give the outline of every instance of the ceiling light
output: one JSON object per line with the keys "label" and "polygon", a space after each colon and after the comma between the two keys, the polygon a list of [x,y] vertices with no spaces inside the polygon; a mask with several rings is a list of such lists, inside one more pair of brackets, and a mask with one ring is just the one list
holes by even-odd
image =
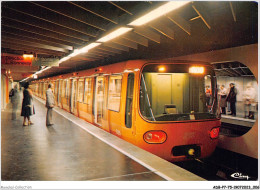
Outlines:
{"label": "ceiling light", "polygon": [[128,32],[132,30],[133,28],[122,27],[118,29],[99,39],[99,40],[96,41],[98,42],[106,42],[115,38]]}
{"label": "ceiling light", "polygon": [[99,43],[92,43],[80,49],[80,50],[81,53],[85,53],[89,51],[89,50],[98,46],[102,44]]}
{"label": "ceiling light", "polygon": [[30,78],[28,77],[24,79],[19,82],[22,82],[26,80]]}
{"label": "ceiling light", "polygon": [[80,50],[79,49],[75,49],[74,52],[67,56],[70,57],[74,57],[78,55],[79,53],[80,55]]}
{"label": "ceiling light", "polygon": [[67,56],[68,57],[65,57],[61,59],[60,59],[59,63],[69,60],[71,57]]}
{"label": "ceiling light", "polygon": [[171,1],[161,6],[150,12],[139,18],[128,24],[129,25],[135,26],[139,26],[147,23],[155,19],[172,11],[190,2],[191,1]]}
{"label": "ceiling light", "polygon": [[26,58],[33,58],[33,54],[23,54],[23,57]]}
{"label": "ceiling light", "polygon": [[51,68],[51,67],[48,66],[46,67],[40,71],[42,71],[42,72]]}

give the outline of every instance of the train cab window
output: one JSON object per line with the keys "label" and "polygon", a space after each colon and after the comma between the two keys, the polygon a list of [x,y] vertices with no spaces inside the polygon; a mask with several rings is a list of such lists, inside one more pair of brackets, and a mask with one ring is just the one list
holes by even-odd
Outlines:
{"label": "train cab window", "polygon": [[128,77],[127,86],[127,90],[126,103],[125,120],[125,124],[127,128],[131,128],[132,126],[132,116],[133,98],[134,82],[134,73],[129,73]]}
{"label": "train cab window", "polygon": [[111,75],[109,79],[108,103],[108,109],[111,110],[119,112],[120,107],[121,93],[122,76],[120,75]]}
{"label": "train cab window", "polygon": [[88,104],[89,106],[91,103],[91,90],[92,86],[91,88],[92,78],[86,78],[85,81],[85,86],[84,99],[84,103]]}
{"label": "train cab window", "polygon": [[[217,99],[215,87],[216,85],[216,80],[214,76],[214,70],[206,66],[207,65],[193,67],[189,64],[167,64],[163,65],[151,64],[146,66],[145,66],[141,74],[139,109],[142,116],[151,121],[176,121],[191,120],[212,119],[217,117]],[[208,95],[207,91],[211,91]]]}
{"label": "train cab window", "polygon": [[83,97],[84,93],[84,79],[79,79],[78,86],[78,100],[79,102],[83,102],[83,99],[84,95]]}

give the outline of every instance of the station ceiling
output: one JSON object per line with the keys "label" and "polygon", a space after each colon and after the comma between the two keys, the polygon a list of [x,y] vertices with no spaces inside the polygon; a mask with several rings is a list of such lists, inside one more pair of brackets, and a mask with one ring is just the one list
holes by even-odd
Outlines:
{"label": "station ceiling", "polygon": [[[87,53],[76,56],[40,74],[39,78],[75,71],[132,59],[162,59],[192,54],[257,43],[258,41],[258,2],[234,1],[195,1],[189,3],[178,9],[170,12],[142,26],[135,26],[132,31],[92,49]],[[34,53],[37,57],[54,58],[62,58],[70,54],[75,50],[83,47],[93,42],[120,27],[125,26],[137,18],[166,3],[161,1],[62,1],[2,1],[1,6],[2,10],[1,15],[1,53],[20,55],[24,53]],[[42,68],[39,66],[28,66],[1,64],[1,68],[5,70],[11,70],[12,76],[14,81],[19,81],[29,74],[33,74]]]}

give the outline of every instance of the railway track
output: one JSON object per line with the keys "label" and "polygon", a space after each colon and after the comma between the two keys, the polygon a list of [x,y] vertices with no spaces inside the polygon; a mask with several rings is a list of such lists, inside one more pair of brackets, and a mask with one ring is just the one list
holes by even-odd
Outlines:
{"label": "railway track", "polygon": [[258,179],[258,163],[257,159],[252,158],[242,155],[228,151],[223,149],[217,148],[213,155],[207,158],[203,159],[195,159],[191,161],[173,163],[209,181],[221,181],[225,180],[229,181],[248,180],[252,180],[254,181]]}

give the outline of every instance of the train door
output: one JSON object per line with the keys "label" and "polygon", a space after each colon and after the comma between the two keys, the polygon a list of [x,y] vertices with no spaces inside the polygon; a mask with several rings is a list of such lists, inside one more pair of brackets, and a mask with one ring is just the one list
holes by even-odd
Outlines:
{"label": "train door", "polygon": [[77,114],[77,94],[78,96],[77,91],[77,79],[73,79],[71,85],[72,83],[71,90],[71,105],[70,103],[71,107],[71,113],[76,114]]}
{"label": "train door", "polygon": [[123,127],[123,132],[124,138],[128,140],[129,142],[133,142],[134,140],[135,131],[134,116],[135,113],[133,113],[134,109],[134,91],[135,75],[134,73],[130,73],[127,75],[126,88],[126,93],[125,112],[125,127]]}
{"label": "train door", "polygon": [[54,92],[54,96],[56,104],[57,104],[57,99],[58,95],[57,97],[58,93],[58,80],[56,80],[55,83]]}
{"label": "train door", "polygon": [[57,83],[57,98],[56,96],[57,101],[57,105],[60,106],[60,90],[61,84],[61,80],[58,80]]}
{"label": "train door", "polygon": [[48,82],[46,82],[48,81],[44,82],[44,85],[43,96],[46,101],[46,91],[48,88]]}
{"label": "train door", "polygon": [[65,91],[66,85],[65,84],[65,80],[60,80],[60,85],[59,92],[60,90],[59,95],[59,100],[60,98],[59,103],[59,105],[62,109],[63,107],[63,100],[65,96]]}
{"label": "train door", "polygon": [[99,125],[103,124],[102,123],[103,110],[104,98],[104,78],[102,75],[101,77],[97,77],[96,80],[95,90],[94,97],[94,122]]}
{"label": "train door", "polygon": [[70,79],[66,80],[65,85],[66,85],[65,88],[66,89],[65,94],[65,101],[63,105],[64,109],[68,111],[69,113],[70,111],[70,106],[71,100],[70,102],[71,98],[71,91],[72,81],[73,80]]}
{"label": "train door", "polygon": [[68,101],[69,111],[72,112],[73,105],[72,104],[72,97],[73,91],[72,93],[73,89],[73,79],[69,79],[68,94],[68,99],[67,103]]}

